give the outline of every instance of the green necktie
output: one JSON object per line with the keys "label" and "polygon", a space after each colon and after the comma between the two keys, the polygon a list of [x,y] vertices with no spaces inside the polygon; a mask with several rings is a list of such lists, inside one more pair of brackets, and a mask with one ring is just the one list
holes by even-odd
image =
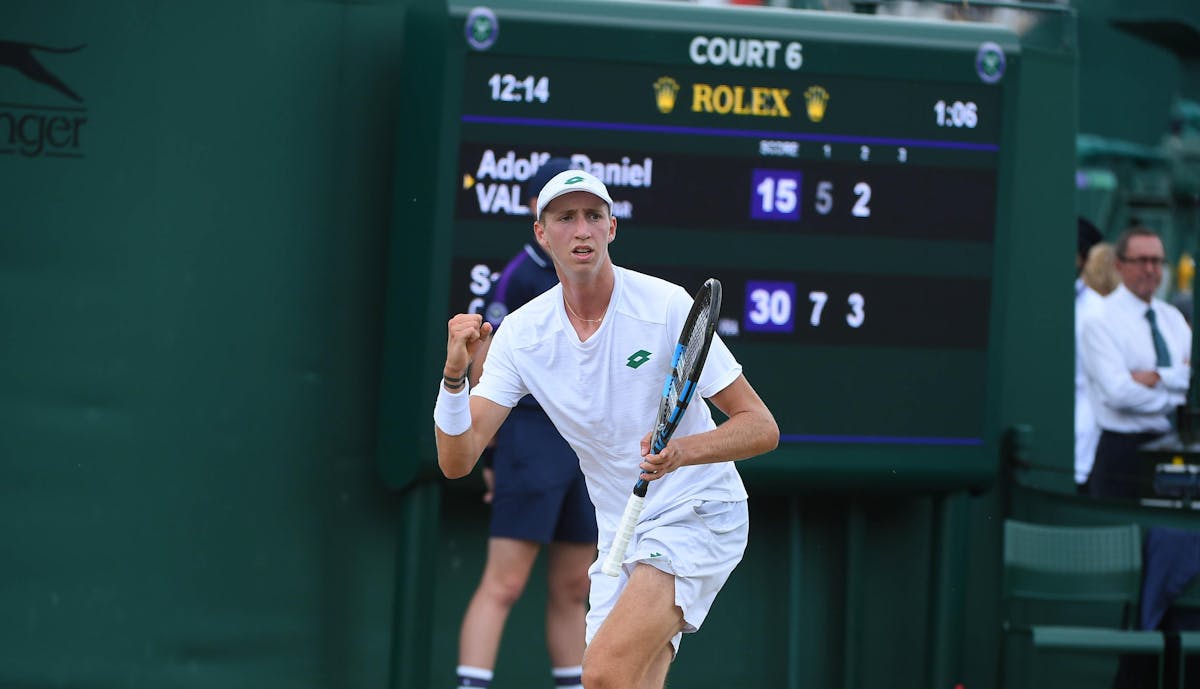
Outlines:
{"label": "green necktie", "polygon": [[1155,314],[1153,309],[1147,309],[1145,316],[1149,323],[1156,354],[1156,366],[1161,368],[1171,366],[1171,358],[1165,341],[1160,331],[1157,327]]}

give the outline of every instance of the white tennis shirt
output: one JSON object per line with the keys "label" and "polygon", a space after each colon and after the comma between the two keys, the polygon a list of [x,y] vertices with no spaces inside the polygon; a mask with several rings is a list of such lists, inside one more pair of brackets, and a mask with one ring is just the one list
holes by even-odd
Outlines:
{"label": "white tennis shirt", "polygon": [[[508,315],[494,337],[478,384],[470,393],[511,408],[527,393],[534,396],[578,456],[596,512],[601,544],[609,543],[639,472],[641,438],[653,429],[672,354],[693,300],[683,288],[657,278],[614,266],[615,284],[609,307],[597,332],[581,343],[564,309],[561,284],[552,288]],[[650,484],[641,521],[650,520],[669,507],[694,499],[733,501],[748,497],[732,461],[683,467]],[[741,374],[741,367],[719,337],[714,337],[697,391],[700,397],[709,397],[731,384]],[[716,427],[707,405],[694,398],[673,437],[693,435]]]}

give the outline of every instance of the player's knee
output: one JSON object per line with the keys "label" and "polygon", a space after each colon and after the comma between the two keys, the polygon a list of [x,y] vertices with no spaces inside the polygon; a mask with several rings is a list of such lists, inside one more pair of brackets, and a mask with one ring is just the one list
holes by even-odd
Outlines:
{"label": "player's knee", "polygon": [[601,678],[597,676],[599,674],[585,658],[582,668],[581,684],[589,689],[595,689],[601,687]]}
{"label": "player's knee", "polygon": [[646,671],[636,653],[632,654],[627,651],[622,651],[620,644],[614,646],[608,643],[608,639],[598,638],[586,647],[582,663],[582,684],[587,689],[635,689],[641,685]]}
{"label": "player's knee", "polygon": [[588,689],[626,689],[634,685],[628,683],[630,678],[618,676],[618,665],[610,663],[604,663],[591,660],[585,655],[582,673],[582,685]]}

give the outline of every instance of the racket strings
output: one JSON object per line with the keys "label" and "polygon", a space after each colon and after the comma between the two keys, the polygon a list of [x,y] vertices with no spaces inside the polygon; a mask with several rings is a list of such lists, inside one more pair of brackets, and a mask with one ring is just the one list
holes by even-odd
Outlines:
{"label": "racket strings", "polygon": [[704,290],[702,294],[698,295],[680,338],[680,343],[673,358],[673,367],[665,385],[659,408],[654,445],[657,452],[663,447],[693,395],[699,370],[703,366],[714,325],[712,320],[719,306],[714,308],[714,301],[719,305],[719,296],[714,296],[713,290]]}
{"label": "racket strings", "polygon": [[709,312],[706,308],[696,320],[696,324],[683,353],[680,366],[680,379],[689,378],[695,370],[700,357],[705,345],[705,334],[708,329],[709,317]]}
{"label": "racket strings", "polygon": [[678,403],[681,393],[685,389],[701,361],[704,352],[710,323],[711,310],[708,305],[711,300],[711,292],[702,297],[700,310],[686,337],[686,343],[674,373],[667,397],[669,408],[674,408]]}

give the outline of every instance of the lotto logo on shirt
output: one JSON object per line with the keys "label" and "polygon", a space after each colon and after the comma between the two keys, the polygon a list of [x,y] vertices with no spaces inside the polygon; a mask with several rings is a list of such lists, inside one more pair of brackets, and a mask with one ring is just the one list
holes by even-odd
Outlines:
{"label": "lotto logo on shirt", "polygon": [[639,350],[628,357],[626,365],[631,368],[636,369],[648,361],[651,357],[651,353],[644,350]]}

